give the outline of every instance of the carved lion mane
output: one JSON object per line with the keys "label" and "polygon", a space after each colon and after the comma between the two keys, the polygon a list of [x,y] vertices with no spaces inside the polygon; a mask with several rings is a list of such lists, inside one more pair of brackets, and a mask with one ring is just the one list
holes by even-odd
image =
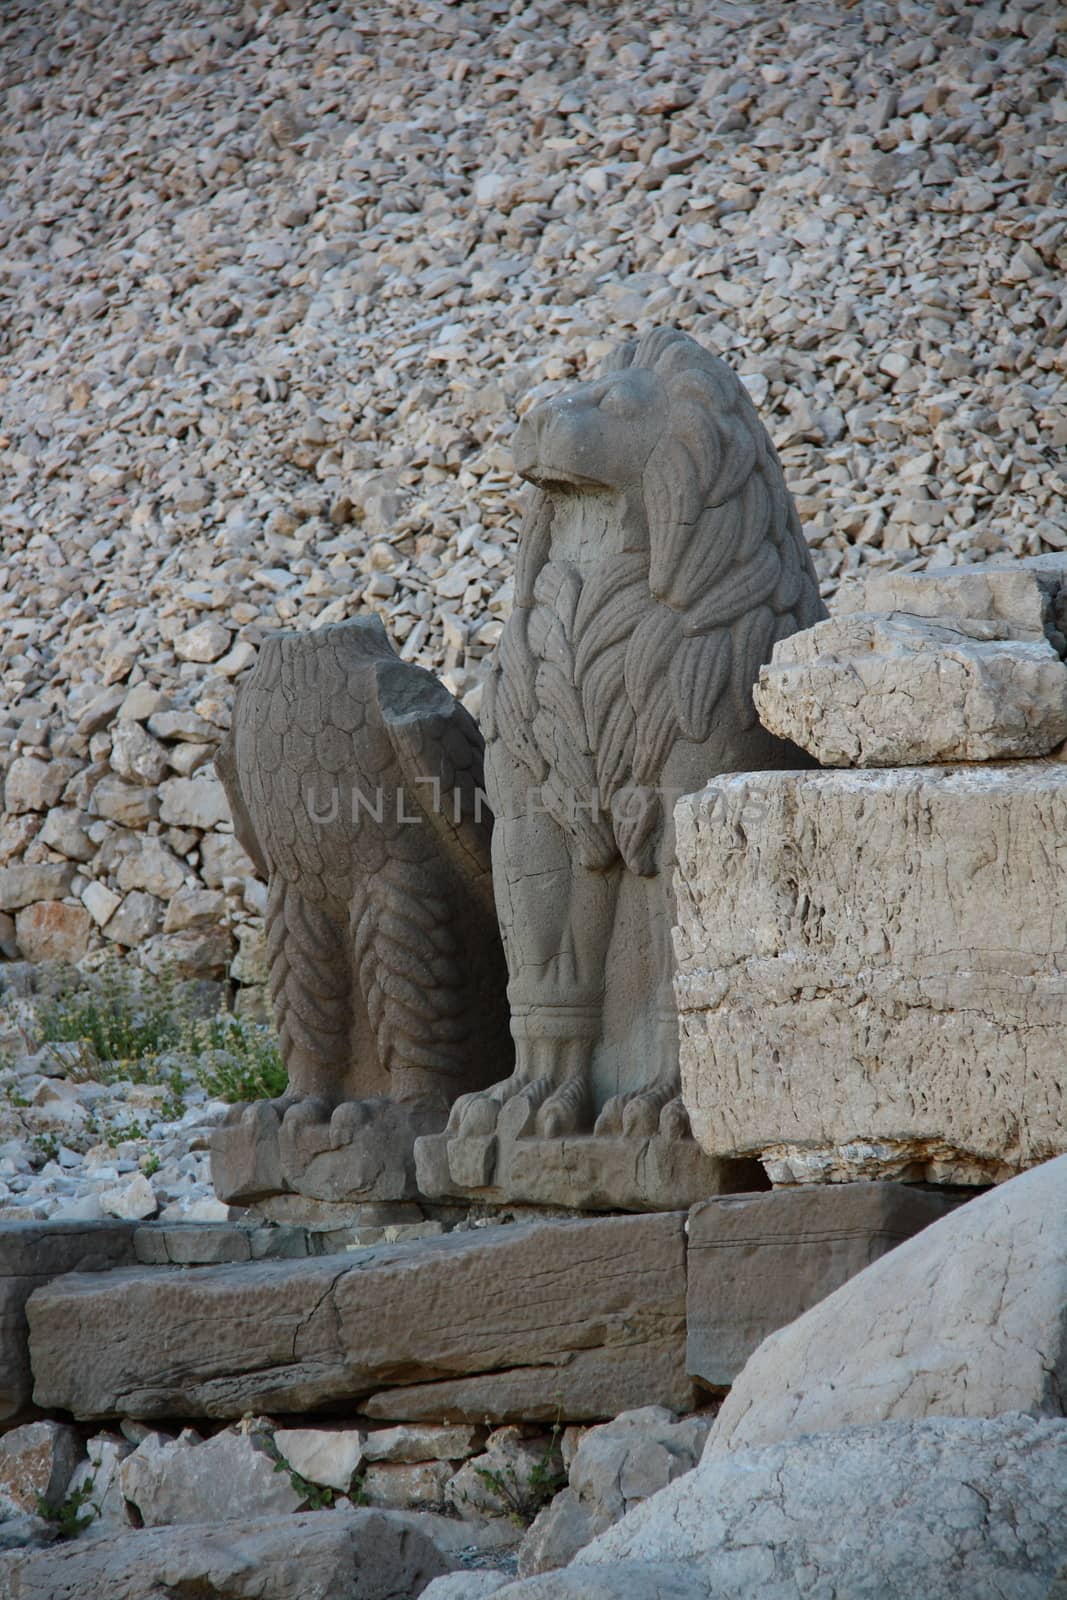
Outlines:
{"label": "carved lion mane", "polygon": [[[585,571],[552,555],[553,520],[566,512],[567,492],[535,487],[520,542],[514,609],[503,634],[487,697],[486,736],[500,739],[541,789],[543,803],[574,843],[583,865],[604,871],[620,859],[642,876],[653,874],[664,813],[654,789],[678,740],[698,745],[742,734],[756,723],[751,688],[775,642],[825,616],[805,540],[773,446],[743,385],[727,365],[680,331],[659,328],[615,353],[602,373],[649,368],[660,381],[669,403],[668,419],[644,467],[640,492],[647,532],[646,550],[612,555]],[[573,804],[597,791],[600,813]],[[708,776],[721,769],[710,747]]]}

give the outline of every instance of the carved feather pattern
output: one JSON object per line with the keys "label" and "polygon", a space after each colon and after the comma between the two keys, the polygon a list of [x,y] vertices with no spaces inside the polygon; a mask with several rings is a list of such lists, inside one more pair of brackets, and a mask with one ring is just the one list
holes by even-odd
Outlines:
{"label": "carved feather pattern", "polygon": [[492,817],[484,797],[483,740],[472,718],[432,675],[399,660],[376,619],[267,640],[241,699],[220,771],[232,803],[268,876],[267,951],[271,994],[289,1076],[294,1083],[344,1081],[350,1072],[354,1017],[365,1004],[381,1067],[410,1066],[470,1077],[472,1028],[477,1020],[486,1038],[504,1027],[504,967],[493,906],[490,859]]}
{"label": "carved feather pattern", "polygon": [[303,1059],[318,1063],[336,1061],[342,1073],[346,1067],[350,1021],[348,994],[349,981],[342,930],[315,903],[302,896],[295,885],[277,877],[270,884],[266,914],[268,984],[283,1057],[290,1071]]}
{"label": "carved feather pattern", "polygon": [[392,857],[385,869],[367,882],[364,903],[353,918],[352,947],[357,980],[376,1039],[380,1063],[390,1072],[403,1067],[428,1069],[445,1075],[462,1074],[469,1060],[468,1047],[473,1021],[464,985],[465,973],[453,909],[447,896],[426,894],[424,876],[414,864]]}

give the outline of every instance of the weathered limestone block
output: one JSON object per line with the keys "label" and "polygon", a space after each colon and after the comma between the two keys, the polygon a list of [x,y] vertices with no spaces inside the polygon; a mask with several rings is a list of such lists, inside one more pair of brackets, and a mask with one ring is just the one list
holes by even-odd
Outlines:
{"label": "weathered limestone block", "polygon": [[74,1275],[35,1294],[28,1307],[36,1399],[83,1417],[239,1417],[251,1411],[280,1415],[361,1399],[364,1412],[390,1421],[466,1422],[605,1418],[647,1402],[690,1410],[694,1397],[684,1370],[685,1320],[684,1214],[520,1223],[376,1248],[353,1255],[201,1268],[194,1272],[164,1267],[114,1272],[106,1280]]}
{"label": "weathered limestone block", "polygon": [[607,1423],[587,1431],[577,1448],[569,1472],[569,1485],[538,1515],[524,1539],[519,1556],[519,1573],[524,1576],[565,1566],[580,1550],[642,1502],[697,1465],[711,1426],[710,1418],[694,1416],[680,1420],[662,1407],[647,1407],[623,1414]]}
{"label": "weathered limestone block", "polygon": [[429,1460],[461,1461],[473,1454],[483,1436],[481,1430],[470,1426],[445,1426],[423,1425],[379,1429],[366,1435],[363,1442],[365,1460],[371,1461],[412,1463]]}
{"label": "weathered limestone block", "polygon": [[420,1152],[419,1180],[431,1194],[460,1193],[639,1208],[645,1174],[653,1191],[644,1204],[672,1207],[718,1189],[715,1171],[671,1154],[690,1134],[679,1093],[677,1016],[672,989],[672,796],[696,789],[711,773],[804,764],[801,755],[760,728],[752,703],[752,681],[774,642],[825,615],[809,554],[771,442],[736,374],[686,335],[662,327],[616,351],[600,379],[554,397],[527,412],[514,438],[515,467],[533,486],[520,547],[513,604],[484,697],[487,787],[496,819],[493,841],[494,890],[505,945],[516,1071],[483,1093],[465,1096],[453,1108],[444,1150]]}
{"label": "weathered limestone block", "polygon": [[220,1198],[242,1202],[289,1191],[327,1202],[400,1199],[415,1194],[414,1138],[441,1131],[457,1094],[487,1085],[510,1061],[503,952],[493,910],[490,862],[491,813],[482,804],[482,738],[469,714],[431,674],[398,658],[376,616],[308,632],[278,633],[267,640],[235,707],[232,730],[217,759],[240,841],[268,882],[266,967],[290,1087],[281,1101],[238,1110],[213,1141],[213,1179]]}
{"label": "weathered limestone block", "polygon": [[388,1509],[404,1509],[409,1507],[442,1508],[445,1504],[447,1486],[453,1472],[452,1464],[440,1461],[429,1461],[418,1463],[373,1463],[367,1467],[360,1486],[366,1503]]}
{"label": "weathered limestone block", "polygon": [[1050,553],[1021,560],[1003,556],[978,565],[917,571],[885,570],[843,582],[834,601],[835,617],[856,612],[901,612],[924,618],[967,618],[1003,623],[1013,637],[1039,639],[1044,635],[1061,654],[1064,648],[1067,619],[1067,553]]}
{"label": "weathered limestone block", "polygon": [[138,1508],[144,1526],[185,1525],[216,1521],[222,1508],[231,1516],[251,1519],[259,1516],[292,1514],[305,1502],[286,1473],[277,1471],[264,1434],[248,1429],[227,1428],[205,1441],[187,1432],[175,1441],[150,1433],[120,1465],[118,1475],[123,1497]]}
{"label": "weathered limestone block", "polygon": [[51,961],[74,963],[87,953],[92,925],[90,914],[84,907],[55,900],[46,900],[24,908],[17,913],[15,920],[17,945],[21,957],[36,964]]}
{"label": "weathered limestone block", "polygon": [[0,1423],[10,1423],[29,1410],[32,1390],[25,1305],[31,1294],[57,1276],[72,1272],[91,1272],[134,1263],[134,1228],[128,1223],[114,1222],[58,1223],[25,1221],[0,1225]]}
{"label": "weathered limestone block", "polygon": [[38,1421],[16,1427],[0,1436],[0,1499],[10,1502],[22,1512],[37,1513],[42,1502],[54,1511],[64,1500],[72,1475],[82,1454],[81,1437],[73,1427],[52,1421]]}
{"label": "weathered limestone block", "polygon": [[277,1429],[273,1436],[276,1449],[292,1469],[306,1481],[347,1494],[355,1473],[363,1459],[363,1436],[357,1428],[304,1428],[300,1429]]}
{"label": "weathered limestone block", "polygon": [[1067,667],[1045,637],[1018,639],[1006,623],[955,618],[926,620],[895,612],[887,615],[866,612],[831,618],[776,644],[770,664],[762,667],[753,698],[765,727],[805,749],[825,766],[892,767],[951,761],[980,761],[1045,755],[1067,738]]}
{"label": "weathered limestone block", "polygon": [[582,1552],[575,1566],[499,1588],[497,1600],[751,1600],[756,1594],[829,1600],[831,1596],[952,1600],[1011,1595],[1021,1600],[1045,1600],[1067,1557],[1067,1527],[1063,1515],[1067,1460],[1067,1423],[1008,1416],[989,1421],[953,1418],[889,1422],[839,1433],[824,1433],[723,1456],[706,1455],[696,1469],[641,1505]]}
{"label": "weathered limestone block", "polygon": [[762,1341],[806,1312],[885,1253],[954,1210],[959,1201],[951,1195],[885,1180],[828,1186],[820,1185],[710,1200],[691,1209],[688,1223],[687,1362],[690,1375],[713,1388],[729,1388]]}
{"label": "weathered limestone block", "polygon": [[391,1600],[420,1594],[431,1579],[457,1567],[409,1518],[363,1509],[254,1520],[219,1521],[206,1526],[151,1528],[85,1542],[64,1543],[50,1550],[0,1556],[0,1591],[10,1600],[160,1600],[166,1595],[208,1596],[226,1600],[337,1600],[343,1595],[365,1600]]}
{"label": "weathered limestone block", "polygon": [[697,1140],[715,1157],[758,1154],[776,1183],[884,1176],[964,1184],[996,1182],[1067,1148],[1062,1040],[1067,1019],[1067,876],[1061,859],[1067,832],[1067,768],[1057,762],[982,767],[747,775],[715,780],[703,793],[678,803],[678,982],[684,1094]]}
{"label": "weathered limestone block", "polygon": [[0,867],[0,910],[13,912],[42,901],[58,901],[69,895],[76,868],[69,862],[55,863],[22,864]]}
{"label": "weathered limestone block", "polygon": [[1039,1416],[1063,1416],[1067,1410],[1067,1157],[1058,1158],[976,1199],[888,1253],[789,1326],[772,1335],[752,1357],[721,1408],[709,1445],[710,1451],[761,1445],[783,1438],[894,1418],[945,1415],[983,1417],[1016,1410]]}

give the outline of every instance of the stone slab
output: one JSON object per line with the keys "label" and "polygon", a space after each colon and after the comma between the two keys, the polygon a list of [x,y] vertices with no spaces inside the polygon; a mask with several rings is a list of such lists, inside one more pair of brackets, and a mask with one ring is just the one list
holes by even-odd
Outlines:
{"label": "stone slab", "polygon": [[843,582],[834,600],[834,615],[840,616],[857,612],[901,612],[928,618],[950,616],[1001,622],[1018,638],[1062,637],[1064,620],[1064,590],[1067,585],[1067,554],[1047,552],[1042,556],[1020,560],[1001,556],[987,563],[943,569],[926,569],[917,572],[888,569]]}
{"label": "stone slab", "polygon": [[694,1140],[660,1135],[644,1138],[601,1135],[510,1139],[499,1133],[478,1137],[445,1133],[418,1139],[414,1150],[420,1192],[434,1199],[462,1198],[490,1203],[541,1204],[580,1210],[645,1212],[682,1210],[713,1194],[735,1192],[754,1185],[762,1176],[752,1163],[730,1163],[711,1159]]}
{"label": "stone slab", "polygon": [[[345,1405],[388,1391],[415,1388],[413,1401],[397,1393],[367,1410],[393,1421],[524,1421],[534,1398],[569,1420],[601,1419],[649,1402],[686,1410],[692,1403],[692,1387],[685,1373],[685,1260],[684,1213],[502,1225],[330,1257],[184,1269],[157,1267],[114,1272],[105,1280],[73,1275],[34,1294],[28,1306],[36,1401],[82,1418],[202,1416],[233,1419],[250,1412],[286,1414]],[[465,1387],[467,1404],[452,1406],[453,1388]]]}
{"label": "stone slab", "polygon": [[689,1373],[711,1388],[728,1388],[765,1337],[790,1323],[895,1246],[952,1212],[959,1202],[954,1194],[884,1181],[821,1185],[714,1199],[692,1208],[688,1221],[687,1360]]}
{"label": "stone slab", "polygon": [[1061,1417],[1067,1412],[1067,1157],[1045,1164],[977,1198],[889,1252],[796,1321],[771,1336],[750,1359],[721,1408],[708,1447],[709,1451],[761,1446],[783,1439],[899,1418],[939,1416],[993,1417],[1007,1411]]}
{"label": "stone slab", "polygon": [[776,643],[771,662],[762,667],[753,694],[764,727],[810,752],[824,767],[893,767],[953,761],[983,761],[1044,756],[1067,739],[1067,667],[1044,635],[1022,639],[1012,636],[1010,623],[959,618],[920,618],[908,614],[866,612],[830,618]]}
{"label": "stone slab", "polygon": [[123,1222],[49,1222],[26,1221],[0,1224],[0,1423],[10,1423],[31,1412],[32,1381],[28,1351],[28,1331],[25,1308],[30,1295],[57,1276],[72,1272],[95,1272],[134,1262],[134,1226]]}
{"label": "stone slab", "polygon": [[163,1596],[216,1597],[220,1600],[356,1600],[392,1600],[419,1594],[428,1582],[458,1565],[406,1519],[362,1509],[193,1526],[144,1529],[86,1542],[67,1542],[46,1550],[0,1556],[0,1592],[9,1600],[163,1600]]}
{"label": "stone slab", "polygon": [[683,1093],[695,1136],[713,1157],[760,1156],[775,1184],[881,1176],[984,1186],[1067,1150],[1067,1096],[1062,1043],[1067,1025],[1067,767],[1055,761],[873,772],[760,773],[722,779],[677,804],[677,950]]}

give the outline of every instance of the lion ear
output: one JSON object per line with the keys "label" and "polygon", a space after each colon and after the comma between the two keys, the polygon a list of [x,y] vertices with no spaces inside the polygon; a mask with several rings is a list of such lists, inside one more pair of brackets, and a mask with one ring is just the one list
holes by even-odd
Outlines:
{"label": "lion ear", "polygon": [[614,373],[626,370],[634,363],[634,356],[638,346],[638,340],[628,340],[611,352],[602,362],[598,370],[598,377],[607,377]]}

